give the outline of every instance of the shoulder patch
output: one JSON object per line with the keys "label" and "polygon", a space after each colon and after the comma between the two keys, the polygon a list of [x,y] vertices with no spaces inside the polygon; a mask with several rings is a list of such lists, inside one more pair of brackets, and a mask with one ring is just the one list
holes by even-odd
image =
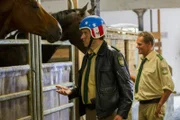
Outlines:
{"label": "shoulder patch", "polygon": [[119,56],[118,59],[119,64],[122,66],[124,66],[124,60],[122,56]]}
{"label": "shoulder patch", "polygon": [[159,54],[157,54],[157,57],[161,60],[163,60],[163,57]]}
{"label": "shoulder patch", "polygon": [[168,73],[168,68],[166,67],[162,67],[161,70],[163,75],[169,74]]}

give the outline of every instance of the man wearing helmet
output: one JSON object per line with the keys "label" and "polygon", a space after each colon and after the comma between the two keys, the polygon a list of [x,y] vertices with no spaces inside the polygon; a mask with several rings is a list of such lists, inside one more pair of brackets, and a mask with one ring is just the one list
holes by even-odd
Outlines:
{"label": "man wearing helmet", "polygon": [[81,39],[82,39],[84,46],[88,48],[88,50],[83,59],[82,65],[79,74],[79,82],[78,87],[71,90],[65,87],[61,86],[57,86],[58,89],[57,92],[64,95],[68,95],[70,99],[77,97],[79,97],[80,103],[80,114],[83,115],[82,111],[86,113],[86,120],[119,120],[126,119],[129,111],[131,107],[133,98],[133,85],[130,79],[130,76],[128,68],[123,56],[120,51],[112,47],[108,46],[104,39],[106,31],[106,27],[103,19],[98,16],[92,15],[94,16],[89,16],[83,19],[80,24],[80,29],[82,33]]}

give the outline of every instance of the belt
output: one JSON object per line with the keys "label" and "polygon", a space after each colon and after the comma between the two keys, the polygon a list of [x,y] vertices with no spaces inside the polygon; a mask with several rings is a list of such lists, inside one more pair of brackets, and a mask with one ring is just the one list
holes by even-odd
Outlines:
{"label": "belt", "polygon": [[95,104],[86,104],[85,107],[91,110],[94,110],[95,108]]}
{"label": "belt", "polygon": [[141,103],[139,104],[144,104],[157,103],[159,102],[161,98],[154,98],[156,99],[146,100],[138,101]]}

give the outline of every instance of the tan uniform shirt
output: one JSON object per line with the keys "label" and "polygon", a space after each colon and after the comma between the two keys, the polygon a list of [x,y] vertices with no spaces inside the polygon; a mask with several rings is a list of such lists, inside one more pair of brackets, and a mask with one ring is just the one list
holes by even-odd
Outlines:
{"label": "tan uniform shirt", "polygon": [[[92,59],[90,69],[88,84],[88,104],[91,104],[90,98],[91,99],[96,97],[96,90],[95,75],[95,66],[97,54],[102,44],[100,44],[97,48],[92,51],[88,51],[89,54],[94,53],[95,53],[95,55]],[[83,99],[84,97],[84,82],[85,76],[87,65],[87,63],[85,69],[86,70],[84,70],[82,78],[81,89],[81,93]],[[83,102],[84,104],[84,99]]]}
{"label": "tan uniform shirt", "polygon": [[[167,63],[162,57],[163,56],[158,56],[159,53],[155,52],[156,51],[151,51],[146,57],[147,59],[145,63],[144,64],[140,79],[138,91],[138,93],[135,93],[135,99],[140,100],[148,100],[156,98],[160,98],[164,92],[163,90],[166,89],[173,91],[174,89],[174,84],[172,80],[171,74]],[[139,63],[139,67],[141,62],[143,58],[144,57],[141,57],[141,59]]]}

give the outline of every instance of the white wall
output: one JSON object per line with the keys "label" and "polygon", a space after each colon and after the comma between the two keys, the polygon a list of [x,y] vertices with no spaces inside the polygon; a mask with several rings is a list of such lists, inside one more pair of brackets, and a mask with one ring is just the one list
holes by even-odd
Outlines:
{"label": "white wall", "polygon": [[[173,71],[173,79],[175,83],[175,90],[178,92],[180,92],[180,48],[180,16],[177,14],[180,13],[180,8],[178,9],[162,9],[160,10],[161,18],[160,16],[161,21],[160,25],[161,27],[161,32],[166,33],[167,33],[167,36],[166,37],[162,37],[162,53],[163,57],[167,60],[168,64],[172,67]],[[137,15],[132,11],[116,11],[112,12],[101,12],[101,17],[104,18],[105,21],[107,25],[115,24],[120,23],[130,23],[138,25]],[[150,13],[148,9],[144,15],[144,30],[149,31],[150,31]],[[152,10],[153,16],[153,31],[157,31],[157,11],[155,8],[154,10]]]}
{"label": "white wall", "polygon": [[[180,7],[180,0],[101,0],[100,3],[100,10],[103,11],[109,11],[124,10],[128,10],[142,8],[152,8],[150,9],[155,8],[176,8]],[[87,2],[90,2],[90,0],[78,0],[78,3],[81,5]]]}
{"label": "white wall", "polygon": [[177,14],[180,13],[180,9],[162,9],[161,12],[161,31],[163,32],[167,32],[168,34],[167,38],[162,39],[163,52],[163,56],[167,59],[168,63],[172,66],[173,70],[173,78],[175,82],[175,87],[178,93],[179,91],[180,93],[180,16]]}
{"label": "white wall", "polygon": [[68,9],[68,7],[67,0],[50,0],[52,1],[48,0],[42,0],[41,4],[44,9],[49,13],[53,13]]}
{"label": "white wall", "polygon": [[122,12],[118,11],[111,11],[107,12],[101,12],[100,15],[103,19],[104,18],[105,21],[107,25],[115,24],[120,23],[130,23],[138,25],[138,20],[136,19],[137,17],[136,13],[135,13],[132,11],[120,11]]}

